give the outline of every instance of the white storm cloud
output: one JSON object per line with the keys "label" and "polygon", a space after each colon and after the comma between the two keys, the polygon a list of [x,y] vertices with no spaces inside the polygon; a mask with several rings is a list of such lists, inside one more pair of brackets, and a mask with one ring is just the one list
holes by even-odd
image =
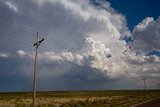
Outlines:
{"label": "white storm cloud", "polygon": [[[105,8],[95,7],[90,4],[89,0],[81,0],[83,1],[75,0],[45,0],[47,1],[39,0],[40,1],[33,0],[35,4],[39,6],[38,13],[40,17],[36,21],[44,21],[43,27],[45,26],[45,22],[48,23],[48,21],[51,23],[50,30],[46,29],[46,31],[52,35],[48,37],[52,38],[54,33],[54,37],[58,40],[63,40],[66,45],[68,42],[68,45],[78,49],[71,51],[66,51],[67,49],[62,50],[58,54],[55,49],[45,53],[41,53],[40,58],[42,61],[45,74],[43,75],[47,74],[46,71],[50,74],[54,74],[56,70],[48,68],[46,68],[47,64],[51,66],[51,65],[56,63],[57,67],[62,66],[60,71],[59,71],[61,75],[65,75],[67,72],[71,75],[75,73],[69,71],[75,71],[75,67],[78,69],[84,69],[81,71],[84,76],[90,80],[95,80],[96,81],[102,78],[106,81],[114,79],[119,79],[123,78],[127,76],[128,78],[133,77],[138,77],[143,72],[151,70],[149,61],[154,58],[149,57],[147,61],[143,55],[138,57],[133,53],[135,52],[131,51],[124,55],[123,52],[126,48],[126,43],[120,39],[126,35],[130,35],[130,31],[127,29],[125,17],[120,14],[115,12],[113,8],[111,8],[109,2],[100,2],[106,4]],[[140,29],[142,30],[149,25],[148,23],[153,20],[150,20],[138,25],[138,27],[134,29]],[[49,10],[47,10],[48,3],[50,4],[49,9],[53,11],[49,14],[46,14]],[[134,38],[135,30],[131,36]],[[68,63],[68,67],[62,65],[66,65],[63,63]],[[107,59],[107,55],[111,55],[111,57]],[[157,68],[156,62],[152,61],[155,65]],[[54,44],[49,44],[48,46],[52,46]],[[147,69],[143,69],[143,67],[147,67]],[[135,41],[134,43],[139,46]],[[87,72],[88,69],[91,72]],[[45,16],[49,15],[49,17]],[[82,48],[78,48],[79,46]]]}
{"label": "white storm cloud", "polygon": [[[43,72],[49,71],[47,72],[54,74],[55,70],[53,69],[45,68],[48,65],[57,63],[61,66],[61,72],[65,73],[64,71],[68,72],[72,75],[73,72],[68,71],[74,71],[76,66],[77,69],[84,69],[81,71],[84,76],[90,80],[100,80],[102,76],[106,80],[118,78],[122,76],[125,73],[120,71],[121,67],[121,59],[120,57],[125,49],[125,42],[118,40],[123,36],[129,34],[129,31],[126,26],[126,21],[124,16],[120,14],[115,12],[113,8],[110,7],[110,3],[104,1],[105,8],[102,8],[93,6],[89,0],[48,0],[44,1],[40,0],[39,1],[33,0],[33,4],[34,3],[39,6],[38,12],[39,18],[37,18],[37,22],[39,25],[39,22],[45,26],[46,23],[50,23],[49,27],[45,27],[41,30],[47,30],[44,32],[48,32],[50,38],[54,38],[57,40],[63,40],[63,42],[71,47],[76,49],[71,51],[65,51],[68,49],[60,49],[63,52],[57,53],[55,48],[49,52],[44,53],[46,54],[41,55],[41,60],[46,60],[41,62],[45,65],[44,70]],[[63,66],[64,63],[67,63],[71,66],[67,67]],[[53,43],[46,46],[54,48]],[[109,54],[111,58],[107,58]],[[51,11],[48,15],[47,13]],[[88,75],[92,74],[92,76]],[[100,3],[103,4],[103,2]]]}
{"label": "white storm cloud", "polygon": [[143,52],[141,53],[148,54],[150,51],[155,50],[160,50],[160,29],[159,31],[160,27],[160,17],[156,20],[155,21],[152,17],[148,17],[145,19],[135,27],[133,31],[131,36],[134,41],[135,42],[131,44],[133,50]]}
{"label": "white storm cloud", "polygon": [[[124,71],[121,70],[121,68],[125,66],[120,60],[123,60],[118,56],[110,55],[110,57],[107,57],[108,54],[111,54],[111,52],[109,48],[106,48],[105,44],[99,41],[95,41],[94,39],[90,38],[86,38],[85,42],[85,46],[81,52],[69,52],[71,51],[65,52],[65,51],[60,53],[48,52],[47,52],[41,56],[42,60],[47,60],[44,62],[55,63],[59,63],[62,67],[64,63],[68,63],[68,61],[71,65],[70,69],[68,70],[74,71],[75,69],[76,68],[72,66],[78,65],[78,69],[80,69],[84,68],[83,71],[80,71],[84,74],[82,75],[86,75],[86,79],[90,81],[100,81],[102,77],[102,81],[106,81],[119,78],[120,77],[123,75],[124,75]],[[118,47],[112,47],[115,49]],[[122,53],[118,53],[121,55],[122,55]],[[87,71],[89,70],[90,72]],[[44,73],[43,75],[45,75]],[[64,73],[65,75],[65,72]],[[88,73],[85,73],[86,72]],[[72,73],[71,74],[72,76]]]}

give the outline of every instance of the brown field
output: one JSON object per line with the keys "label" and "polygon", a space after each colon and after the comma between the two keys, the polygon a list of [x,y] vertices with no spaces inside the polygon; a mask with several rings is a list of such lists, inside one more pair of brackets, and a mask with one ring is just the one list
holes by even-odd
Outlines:
{"label": "brown field", "polygon": [[[147,93],[143,90],[125,90],[117,91],[119,90],[115,91],[63,91],[43,92],[38,92],[37,95],[36,104],[37,106],[35,107],[129,107],[137,103],[145,101],[151,99],[155,98],[160,97],[160,91],[156,90],[149,90]],[[17,93],[0,93],[0,107],[31,107],[32,103],[32,93],[28,92],[19,92]]]}

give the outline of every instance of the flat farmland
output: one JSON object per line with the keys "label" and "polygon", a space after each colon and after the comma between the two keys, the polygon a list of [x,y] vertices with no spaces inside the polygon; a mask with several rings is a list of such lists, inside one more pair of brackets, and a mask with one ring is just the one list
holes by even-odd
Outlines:
{"label": "flat farmland", "polygon": [[[56,91],[42,92],[38,92],[37,94],[36,103],[36,107],[129,107],[138,103],[155,98],[156,98],[160,97],[160,91],[156,90],[150,90],[146,92],[143,90],[113,90],[111,91]],[[32,103],[32,93],[30,92],[11,92],[9,93],[0,93],[0,107],[31,107]]]}

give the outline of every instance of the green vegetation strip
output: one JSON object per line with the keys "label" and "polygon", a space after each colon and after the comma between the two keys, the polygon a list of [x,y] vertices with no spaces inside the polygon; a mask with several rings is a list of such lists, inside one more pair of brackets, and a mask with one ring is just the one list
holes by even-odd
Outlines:
{"label": "green vegetation strip", "polygon": [[[126,90],[122,91],[64,91],[44,92],[38,92],[37,94],[37,98],[36,103],[37,107],[128,107],[141,102],[151,99],[155,98],[160,97],[160,91],[156,90],[149,90],[147,93],[143,90]],[[32,101],[32,93],[28,92],[22,93],[0,93],[0,107],[31,107]]]}

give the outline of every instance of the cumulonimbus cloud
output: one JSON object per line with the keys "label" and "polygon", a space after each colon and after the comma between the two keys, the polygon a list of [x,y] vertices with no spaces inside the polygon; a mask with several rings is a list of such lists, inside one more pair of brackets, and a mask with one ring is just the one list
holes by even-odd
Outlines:
{"label": "cumulonimbus cloud", "polygon": [[[23,24],[29,29],[35,28],[40,31],[45,32],[48,34],[44,42],[46,48],[50,50],[46,52],[40,52],[40,58],[41,70],[40,72],[43,77],[45,76],[48,78],[59,77],[68,78],[85,81],[106,81],[119,79],[124,78],[136,78],[141,75],[154,76],[150,74],[159,73],[160,68],[158,65],[160,61],[158,56],[149,56],[141,55],[135,56],[135,51],[148,51],[152,49],[159,49],[159,31],[156,31],[160,28],[158,27],[159,19],[155,21],[151,18],[147,18],[138,25],[137,25],[131,35],[127,27],[125,18],[122,14],[115,12],[108,2],[102,2],[100,0],[100,5],[97,7],[92,4],[90,0],[28,0],[25,4],[21,10],[21,14],[16,14],[14,22],[18,23]],[[131,47],[125,54],[123,53],[126,49],[126,42],[120,39],[129,34],[134,41],[135,42],[130,43]],[[68,47],[65,49],[47,40],[49,38],[51,41],[53,37],[56,41],[61,41],[63,47]],[[25,51],[22,50],[17,52],[21,57],[24,56],[28,57]],[[21,0],[14,3],[21,4],[22,4]],[[24,39],[28,41],[28,36],[25,36]],[[76,49],[70,51],[70,47]],[[151,38],[151,34],[150,29],[153,33]],[[20,33],[18,37],[21,37]],[[28,5],[30,7],[28,10]],[[24,22],[24,18],[26,19]]]}

